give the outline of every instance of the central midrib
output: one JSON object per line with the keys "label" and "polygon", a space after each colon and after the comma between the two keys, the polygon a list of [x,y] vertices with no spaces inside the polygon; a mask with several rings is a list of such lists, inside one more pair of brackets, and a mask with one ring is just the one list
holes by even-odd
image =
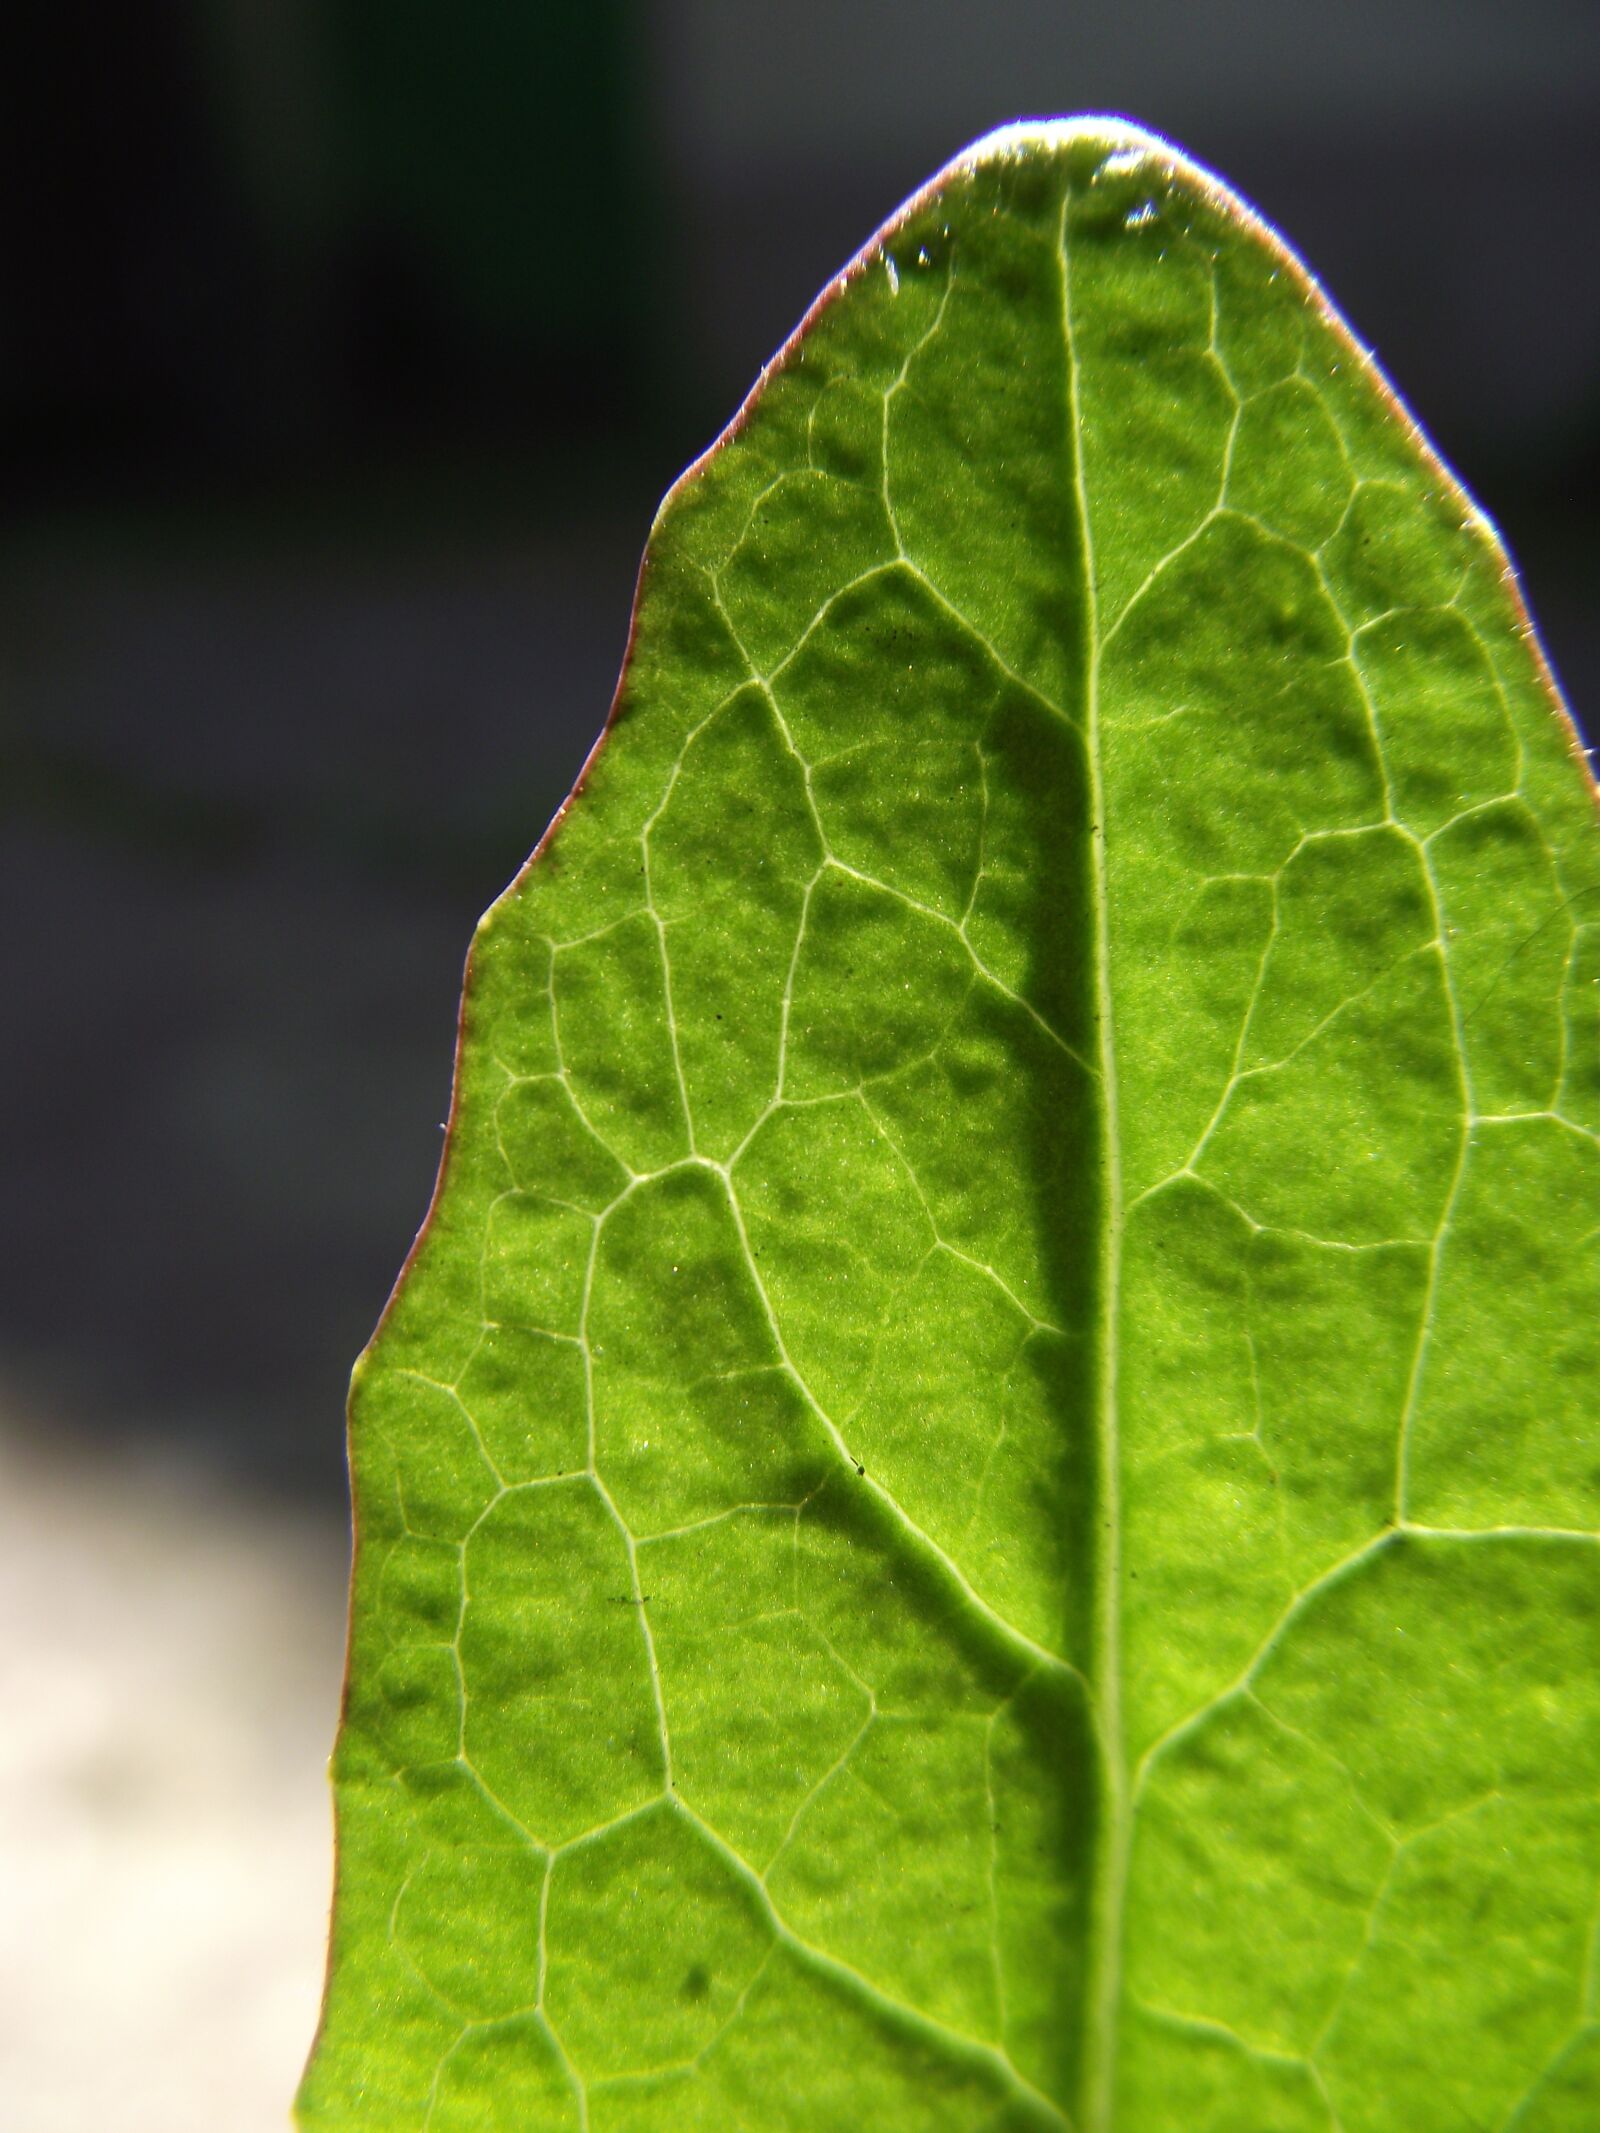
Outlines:
{"label": "central midrib", "polygon": [[1101,1794],[1096,1819],[1088,1920],[1088,1954],[1083,1993],[1077,2133],[1108,2133],[1114,2122],[1124,1903],[1131,1821],[1121,1706],[1120,1589],[1121,1518],[1116,1339],[1122,1244],[1122,1215],[1116,1065],[1109,968],[1105,803],[1100,744],[1099,643],[1093,540],[1084,474],[1079,376],[1072,320],[1067,228],[1073,183],[1065,172],[1059,244],[1061,308],[1067,379],[1067,437],[1078,538],[1084,725],[1090,808],[1090,883],[1102,1149],[1096,1388],[1098,1534],[1095,1561],[1090,1677],[1099,1750]]}

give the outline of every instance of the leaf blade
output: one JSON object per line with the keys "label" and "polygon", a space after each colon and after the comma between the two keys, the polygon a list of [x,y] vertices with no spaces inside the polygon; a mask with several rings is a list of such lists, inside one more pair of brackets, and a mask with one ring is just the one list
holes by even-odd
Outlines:
{"label": "leaf blade", "polygon": [[[1531,1712],[1552,1696],[1578,1715],[1550,1751],[1569,1774],[1598,1768],[1579,1654],[1598,1556],[1583,1444],[1583,1284],[1595,1226],[1586,1024],[1596,870],[1591,797],[1498,548],[1297,264],[1221,187],[1147,135],[1097,120],[996,136],[935,180],[825,296],[724,439],[669,496],[651,539],[614,719],[553,839],[479,930],[445,1176],[422,1250],[359,1374],[351,1412],[361,1534],[340,1781],[341,1881],[327,2026],[300,2104],[308,2124],[488,2123],[497,2108],[551,2122],[1151,2126],[1424,2124],[1440,2092],[1477,2111],[1585,2079],[1578,1910],[1587,1823],[1523,1765],[1476,1852],[1390,1794],[1403,1775],[1437,1806],[1454,1782],[1404,1726],[1363,1762],[1361,1704],[1316,1699],[1319,1677],[1422,1695],[1368,1616],[1391,1587],[1447,1686],[1440,1733],[1490,1724],[1492,1592],[1521,1592]],[[528,2002],[463,2007],[412,1879],[511,1851],[540,1887],[508,1901],[534,1946]],[[1467,1897],[1504,1915],[1523,1964],[1423,1990],[1469,1940]]]}

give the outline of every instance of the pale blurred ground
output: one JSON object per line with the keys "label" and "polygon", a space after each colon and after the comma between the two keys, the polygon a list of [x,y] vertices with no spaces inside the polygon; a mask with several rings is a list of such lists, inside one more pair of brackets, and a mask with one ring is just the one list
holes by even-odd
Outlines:
{"label": "pale blurred ground", "polygon": [[346,1540],[333,1516],[235,1499],[182,1465],[63,1445],[53,1454],[35,1415],[28,1452],[0,1437],[0,1779],[0,2127],[22,2133],[281,2133],[315,2024],[331,1863],[327,1760],[341,1671]]}

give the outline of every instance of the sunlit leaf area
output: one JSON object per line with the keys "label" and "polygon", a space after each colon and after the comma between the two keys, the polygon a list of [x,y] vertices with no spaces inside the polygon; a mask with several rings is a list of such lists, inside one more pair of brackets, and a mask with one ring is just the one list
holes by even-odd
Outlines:
{"label": "sunlit leaf area", "polygon": [[787,2126],[1370,2129],[1593,2111],[1600,1557],[1593,1461],[1600,1249],[1600,845],[1592,781],[1491,534],[1289,254],[1208,176],[1126,126],[1094,120],[992,135],[915,199],[822,299],[723,440],[672,491],[653,529],[618,703],[568,810],[476,936],[439,1197],[351,1399],[358,1544],[350,1682],[339,1758],[340,1878],[326,2026],[301,2104],[308,2125]]}

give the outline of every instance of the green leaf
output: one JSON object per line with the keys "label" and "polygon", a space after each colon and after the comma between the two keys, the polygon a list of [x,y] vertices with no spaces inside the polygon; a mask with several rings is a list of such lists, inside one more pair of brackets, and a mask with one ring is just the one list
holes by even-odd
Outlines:
{"label": "green leaf", "polygon": [[725,436],[670,493],[651,536],[617,705],[571,805],[476,937],[453,1117],[436,1203],[352,1396],[358,1542],[348,1699],[338,1753],[339,1880],[326,2022],[299,2105],[311,2128],[1081,2129],[1081,2133],[1405,2133],[1466,2126],[1572,2133],[1600,2122],[1600,1463],[1594,1404],[1600,1179],[1600,852],[1591,786],[1497,542],[1293,256],[1214,179],[1122,122],[1088,120],[997,134],[940,174],[826,292]]}

